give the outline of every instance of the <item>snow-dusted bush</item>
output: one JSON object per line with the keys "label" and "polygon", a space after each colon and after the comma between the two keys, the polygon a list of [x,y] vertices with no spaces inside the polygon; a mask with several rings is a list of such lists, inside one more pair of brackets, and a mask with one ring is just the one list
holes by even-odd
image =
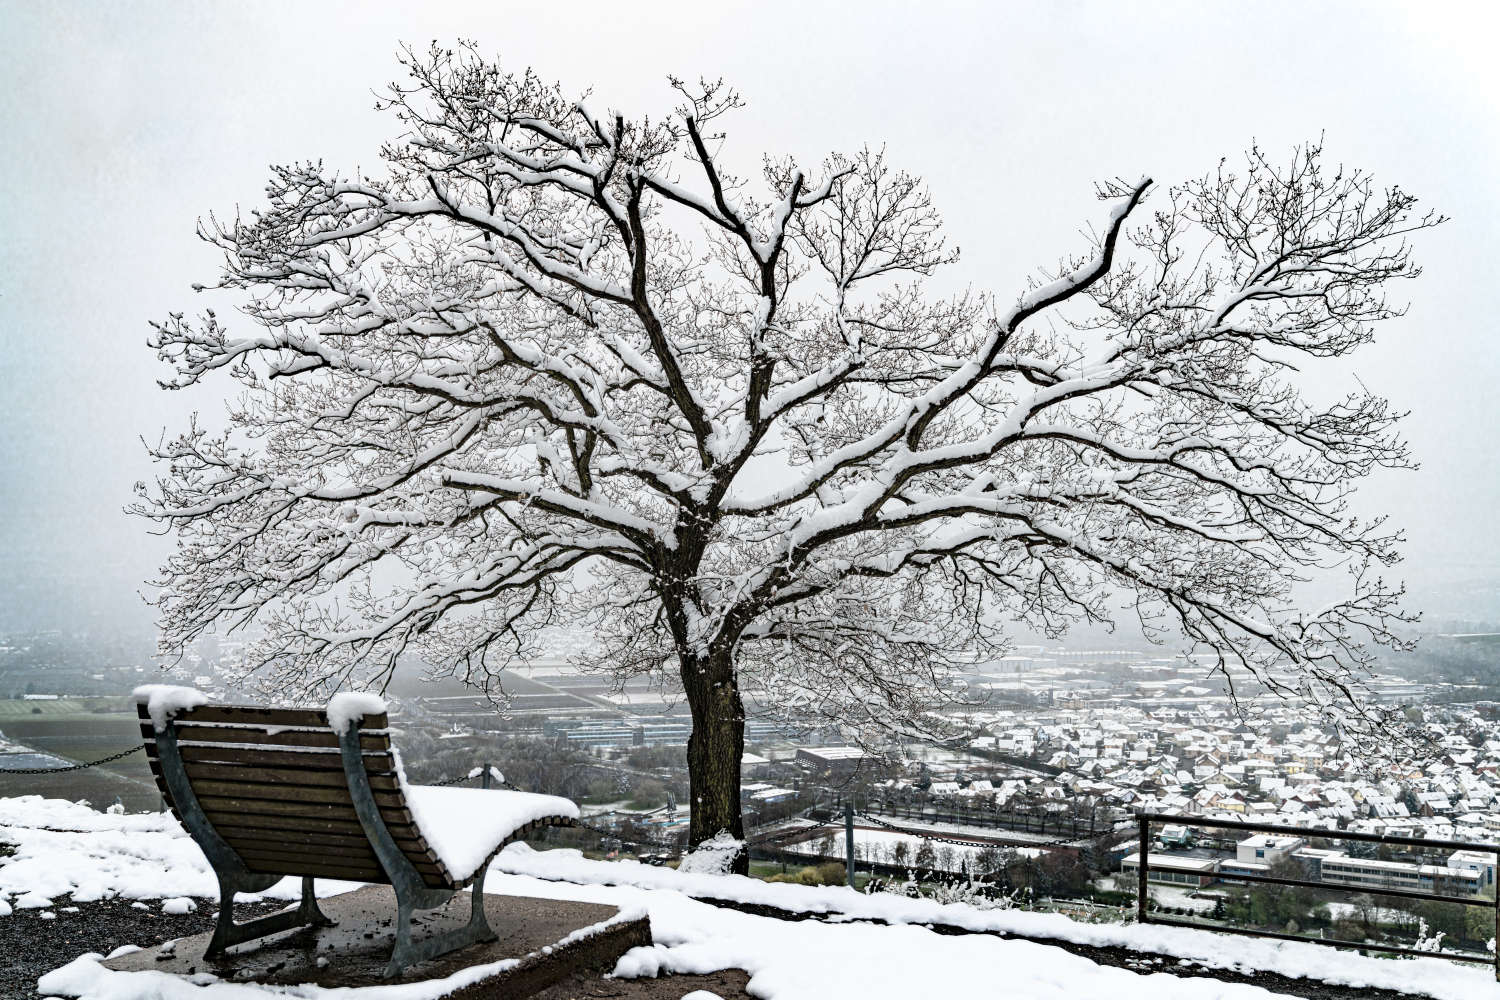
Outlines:
{"label": "snow-dusted bush", "polygon": [[993,886],[970,880],[944,880],[926,883],[919,881],[915,872],[909,869],[906,880],[888,879],[874,879],[865,888],[866,893],[887,893],[914,899],[926,898],[942,904],[959,903],[985,910],[1005,910],[1020,907],[1029,895],[1018,888],[1007,894],[998,892]]}

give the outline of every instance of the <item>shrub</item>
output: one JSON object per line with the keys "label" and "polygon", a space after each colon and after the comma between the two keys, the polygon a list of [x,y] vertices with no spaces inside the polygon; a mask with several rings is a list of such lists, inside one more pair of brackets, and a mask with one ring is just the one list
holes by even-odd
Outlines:
{"label": "shrub", "polygon": [[814,886],[844,884],[844,867],[837,863],[827,863],[819,866],[806,866],[794,872],[780,873],[770,876],[766,881],[780,883],[791,883]]}

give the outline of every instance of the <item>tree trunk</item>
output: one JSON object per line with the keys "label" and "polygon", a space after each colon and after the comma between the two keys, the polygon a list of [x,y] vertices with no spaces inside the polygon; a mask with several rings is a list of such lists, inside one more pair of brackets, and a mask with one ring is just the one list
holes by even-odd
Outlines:
{"label": "tree trunk", "polygon": [[[744,746],[744,712],[729,651],[712,650],[706,657],[684,656],[681,663],[682,678],[694,725],[688,743],[688,762],[690,782],[690,846],[695,846],[725,830],[736,838],[743,838],[744,831],[740,805],[741,763]],[[740,874],[748,873],[748,853],[741,851],[730,870]]]}

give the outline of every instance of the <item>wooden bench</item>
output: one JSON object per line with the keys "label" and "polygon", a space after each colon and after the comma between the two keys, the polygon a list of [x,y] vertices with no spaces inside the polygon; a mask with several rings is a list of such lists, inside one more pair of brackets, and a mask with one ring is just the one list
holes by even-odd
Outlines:
{"label": "wooden bench", "polygon": [[[204,957],[213,959],[234,944],[296,928],[330,923],[318,908],[312,882],[317,877],[392,885],[397,901],[396,939],[385,975],[475,942],[495,939],[483,913],[483,884],[489,861],[507,844],[547,825],[572,825],[578,808],[566,799],[515,792],[406,785],[389,733],[387,715],[366,699],[353,715],[335,701],[325,710],[213,705],[192,689],[151,686],[136,691],[142,733],[153,774],[171,810],[203,850],[218,877],[221,899],[217,925]],[[262,892],[288,875],[303,877],[299,907],[237,925],[231,917],[236,892]],[[412,913],[441,906],[468,885],[472,889],[471,916],[466,926],[412,941]]]}

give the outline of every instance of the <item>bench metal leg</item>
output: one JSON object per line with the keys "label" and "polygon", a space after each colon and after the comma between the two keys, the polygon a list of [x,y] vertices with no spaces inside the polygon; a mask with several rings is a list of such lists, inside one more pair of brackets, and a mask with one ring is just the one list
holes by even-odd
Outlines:
{"label": "bench metal leg", "polygon": [[308,924],[319,926],[335,926],[336,922],[324,914],[319,907],[314,890],[314,876],[303,876],[302,893],[298,913]]}
{"label": "bench metal leg", "polygon": [[234,923],[232,916],[234,897],[237,892],[261,892],[276,884],[283,875],[251,872],[240,856],[222,837],[205,814],[189,779],[179,749],[175,724],[169,722],[156,733],[163,778],[184,826],[204,853],[215,873],[220,886],[220,906],[214,933],[203,956],[210,959],[223,954],[232,945],[282,931],[310,925],[329,925],[333,923],[318,908],[313,890],[313,877],[303,877],[301,905],[296,910],[275,914],[240,924]]}
{"label": "bench metal leg", "polygon": [[465,926],[435,934],[414,943],[412,939],[412,918],[415,910],[435,908],[449,901],[455,893],[446,893],[447,898],[439,902],[430,902],[403,890],[399,883],[395,886],[398,905],[395,942],[390,959],[383,973],[386,978],[396,976],[405,968],[435,958],[471,944],[496,940],[497,936],[488,924],[484,906],[484,883],[487,869],[483,866],[471,886],[471,915]]}
{"label": "bench metal leg", "polygon": [[415,911],[433,909],[447,904],[460,889],[430,887],[391,835],[370,786],[357,721],[339,732],[339,747],[352,804],[372,849],[388,877],[396,897],[398,910],[392,954],[384,972],[386,979],[395,976],[408,967],[471,944],[497,939],[487,922],[484,910],[483,889],[488,858],[472,882],[471,919],[462,927],[434,934],[418,942],[412,941],[412,919]]}
{"label": "bench metal leg", "polygon": [[234,895],[238,892],[260,892],[279,882],[281,877],[275,875],[240,877],[218,872],[221,902],[214,934],[204,953],[204,958],[213,958],[223,954],[230,946],[280,932],[308,926],[330,926],[334,924],[318,907],[314,891],[314,878],[309,876],[303,877],[301,899],[298,908],[269,915],[240,924],[234,922],[232,916]]}

